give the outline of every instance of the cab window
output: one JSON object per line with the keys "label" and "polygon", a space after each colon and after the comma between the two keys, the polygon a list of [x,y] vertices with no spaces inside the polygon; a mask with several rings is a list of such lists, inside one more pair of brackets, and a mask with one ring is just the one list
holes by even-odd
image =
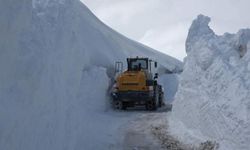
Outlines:
{"label": "cab window", "polygon": [[148,67],[147,60],[143,59],[137,59],[133,60],[130,60],[129,64],[128,62],[129,67],[128,65],[129,70],[135,70],[135,71],[143,69],[148,69]]}

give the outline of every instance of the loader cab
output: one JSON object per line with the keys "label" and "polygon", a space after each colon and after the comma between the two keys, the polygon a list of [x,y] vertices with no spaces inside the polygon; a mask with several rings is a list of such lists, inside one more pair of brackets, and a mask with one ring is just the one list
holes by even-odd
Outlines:
{"label": "loader cab", "polygon": [[[154,72],[156,72],[157,64],[157,62],[152,60],[148,58],[138,57],[134,57],[132,58],[127,58],[127,72],[133,72],[142,71],[149,75],[149,76],[153,76]],[[123,73],[124,72],[123,67],[123,62],[119,61],[115,63],[115,74],[118,75]],[[155,73],[155,78],[156,80],[157,76]]]}
{"label": "loader cab", "polygon": [[127,59],[128,71],[134,71],[147,70],[149,69],[148,65],[149,61],[148,58],[129,58]]}
{"label": "loader cab", "polygon": [[138,57],[134,58],[127,58],[127,63],[128,67],[127,70],[130,71],[139,71],[144,70],[142,71],[152,72],[153,68],[157,68],[157,62],[149,59],[147,58],[141,58]]}

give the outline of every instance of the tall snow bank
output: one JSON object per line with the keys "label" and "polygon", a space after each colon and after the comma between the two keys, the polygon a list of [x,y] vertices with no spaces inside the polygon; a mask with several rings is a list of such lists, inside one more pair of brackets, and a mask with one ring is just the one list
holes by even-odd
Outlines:
{"label": "tall snow bank", "polygon": [[[184,124],[186,128],[190,129],[189,133],[201,133],[200,137],[205,137],[211,140],[215,140],[220,143],[220,149],[225,150],[246,150],[250,149],[250,91],[250,41],[250,29],[243,29],[235,34],[226,33],[221,36],[216,35],[209,27],[210,18],[202,15],[199,15],[197,19],[194,20],[190,28],[186,43],[187,56],[185,60],[184,70],[181,75],[179,88],[173,106],[173,110],[172,117],[176,118]],[[170,128],[178,128],[173,126]]]}
{"label": "tall snow bank", "polygon": [[102,23],[78,0],[1,0],[0,3],[0,150],[45,150],[82,149],[108,149],[108,141],[115,141],[116,137],[111,140],[110,138],[114,136],[111,131],[116,130],[114,126],[117,122],[122,123],[121,117],[114,118],[105,116],[106,104],[106,94],[109,84],[109,75],[116,60],[124,60],[129,56],[146,56],[155,58],[159,61],[163,68],[170,70],[181,70],[182,63],[171,57],[165,55],[126,38],[108,27]]}
{"label": "tall snow bank", "polygon": [[164,98],[167,103],[169,103],[173,102],[176,92],[177,92],[179,83],[178,78],[179,74],[165,74],[160,76],[158,81],[162,86],[164,90]]}

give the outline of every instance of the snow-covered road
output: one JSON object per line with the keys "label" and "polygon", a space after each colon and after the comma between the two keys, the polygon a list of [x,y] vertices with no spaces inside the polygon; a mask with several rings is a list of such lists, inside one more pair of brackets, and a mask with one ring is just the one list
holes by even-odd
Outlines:
{"label": "snow-covered road", "polygon": [[108,148],[110,149],[131,150],[155,150],[155,149],[159,150],[163,149],[160,140],[158,140],[156,136],[154,136],[153,132],[152,132],[155,126],[156,127],[162,125],[166,125],[167,119],[167,112],[150,112],[140,109],[134,109],[132,110],[122,111],[118,111],[112,114],[120,115],[124,117],[127,121],[122,124],[116,124],[120,127],[117,127],[118,130],[114,131],[113,135],[114,134],[118,137],[120,141],[116,141],[116,143],[114,143],[110,144]]}
{"label": "snow-covered road", "polygon": [[122,111],[118,111],[112,114],[123,115],[128,119],[124,124],[119,124],[118,130],[113,133],[119,135],[120,141],[109,146],[108,148],[112,150],[178,150],[215,150],[217,146],[215,142],[205,141],[204,142],[196,145],[191,145],[185,144],[181,142],[169,132],[168,125],[168,117],[171,112],[166,112],[161,109],[157,111],[153,112],[146,111],[139,109],[131,109],[133,110]]}
{"label": "snow-covered road", "polygon": [[[125,111],[116,111],[111,109],[109,101],[108,93],[110,85],[109,79],[106,73],[106,69],[102,68],[93,68],[89,70],[84,72],[82,78],[85,81],[80,84],[81,90],[78,95],[78,100],[71,103],[74,110],[70,115],[70,120],[72,121],[71,125],[75,133],[71,134],[71,141],[72,149],[76,148],[95,149],[113,150],[134,149],[160,149],[161,145],[157,139],[152,132],[152,127],[158,125],[160,126],[166,124],[167,120],[167,113],[164,109],[160,109],[155,112],[150,112],[145,110],[145,108],[129,109]],[[169,85],[167,81],[166,83],[162,84],[164,88]],[[171,76],[164,76],[160,79],[167,79]],[[171,90],[165,91],[166,95],[170,94]],[[174,95],[173,90],[172,91],[172,95]],[[97,89],[96,85],[99,85]],[[169,88],[165,88],[166,90]],[[175,80],[171,81],[174,82]]]}
{"label": "snow-covered road", "polygon": [[[135,119],[129,121],[126,128],[125,128],[123,144],[123,149],[126,150],[138,150],[142,149],[149,150],[162,150],[160,142],[154,137],[151,131],[155,125],[160,123],[158,118],[161,116],[159,113],[153,113],[145,112],[143,113],[138,113]],[[167,121],[165,120],[166,116],[165,114],[163,118],[161,120]]]}
{"label": "snow-covered road", "polygon": [[108,146],[108,149],[115,150],[161,150],[178,148],[183,149],[189,149],[185,145],[181,143],[169,134],[168,130],[167,119],[168,113],[163,109],[153,112],[147,111],[143,109],[131,109],[124,111],[118,111],[112,112],[112,115],[121,116],[126,120],[125,122],[116,124],[118,130],[113,130],[112,133],[113,137],[119,137],[115,144],[114,142]]}

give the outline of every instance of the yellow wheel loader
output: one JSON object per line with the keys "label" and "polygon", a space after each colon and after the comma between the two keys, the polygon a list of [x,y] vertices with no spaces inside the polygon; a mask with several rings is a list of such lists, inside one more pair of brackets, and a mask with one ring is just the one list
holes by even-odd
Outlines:
{"label": "yellow wheel loader", "polygon": [[162,86],[158,84],[157,80],[158,76],[158,73],[153,73],[157,66],[157,62],[153,61],[148,58],[142,58],[137,57],[133,58],[127,58],[127,70],[123,72],[123,62],[116,62],[115,68],[116,72],[115,82],[111,92],[112,100],[112,104],[115,109],[125,109],[128,107],[133,107],[139,105],[144,105],[147,110],[155,110],[163,105],[163,98],[164,94],[162,88]]}

